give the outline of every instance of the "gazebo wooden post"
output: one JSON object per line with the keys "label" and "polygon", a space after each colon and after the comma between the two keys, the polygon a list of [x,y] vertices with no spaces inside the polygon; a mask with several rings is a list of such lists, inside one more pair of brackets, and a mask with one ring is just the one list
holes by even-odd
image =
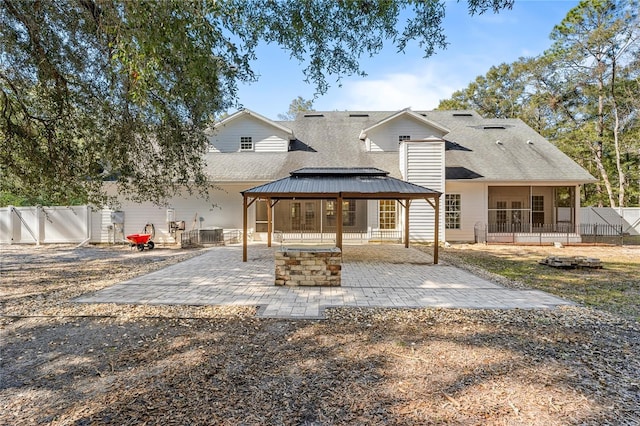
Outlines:
{"label": "gazebo wooden post", "polygon": [[440,195],[435,197],[435,220],[434,251],[434,264],[438,264],[439,239],[439,207]]}
{"label": "gazebo wooden post", "polygon": [[272,246],[272,207],[271,200],[272,199],[268,198],[266,199],[267,205],[267,236],[268,234],[267,242],[267,246],[270,247]]}
{"label": "gazebo wooden post", "polygon": [[248,208],[247,201],[247,197],[245,194],[243,197],[243,262],[247,262],[247,227],[248,221],[247,212]]}
{"label": "gazebo wooden post", "polygon": [[404,236],[405,248],[409,248],[409,234],[410,216],[409,212],[411,199],[406,199],[405,202],[404,208],[405,212],[405,219]]}
{"label": "gazebo wooden post", "polygon": [[342,244],[343,222],[343,216],[342,218],[343,212],[343,200],[341,195],[339,195],[336,200],[337,205],[336,212],[337,217],[336,220],[336,246],[342,251]]}

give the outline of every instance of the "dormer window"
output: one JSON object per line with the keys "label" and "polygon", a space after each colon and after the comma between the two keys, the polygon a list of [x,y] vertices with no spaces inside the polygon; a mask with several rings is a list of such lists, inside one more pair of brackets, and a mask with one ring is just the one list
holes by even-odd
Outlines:
{"label": "dormer window", "polygon": [[399,135],[398,138],[398,142],[401,142],[410,140],[412,138],[408,135]]}
{"label": "dormer window", "polygon": [[248,136],[242,136],[244,137],[240,137],[240,151],[253,151],[254,149],[253,140],[252,142],[252,137]]}

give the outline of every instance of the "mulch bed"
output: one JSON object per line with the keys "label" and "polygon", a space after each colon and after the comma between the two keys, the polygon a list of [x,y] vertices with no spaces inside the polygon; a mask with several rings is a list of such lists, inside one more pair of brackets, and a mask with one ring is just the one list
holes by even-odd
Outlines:
{"label": "mulch bed", "polygon": [[55,247],[2,247],[2,343],[0,387],[0,424],[107,425],[148,424],[282,424],[286,425],[365,424],[515,424],[529,425],[600,424],[632,425],[640,422],[640,325],[635,321],[580,306],[551,310],[465,310],[431,309],[408,310],[344,308],[328,310],[327,321],[255,319],[256,307],[230,307],[81,305],[70,302],[71,298],[196,255],[198,251],[161,250],[141,254],[127,249]]}

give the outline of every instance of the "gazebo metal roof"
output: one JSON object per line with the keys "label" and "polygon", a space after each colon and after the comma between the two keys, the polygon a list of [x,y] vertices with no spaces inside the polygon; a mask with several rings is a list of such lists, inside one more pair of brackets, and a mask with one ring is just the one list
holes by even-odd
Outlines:
{"label": "gazebo metal roof", "polygon": [[440,196],[440,192],[388,176],[388,172],[375,168],[304,168],[291,172],[290,176],[243,191],[242,194],[260,198],[297,199],[335,198],[340,195],[344,198],[389,199],[408,199]]}
{"label": "gazebo metal roof", "polygon": [[[243,199],[243,261],[247,261],[247,208],[258,199],[267,200],[268,227],[268,246],[271,246],[271,228],[272,208],[280,199],[337,199],[337,217],[342,217],[342,199],[396,200],[405,208],[405,247],[409,247],[409,209],[411,201],[417,199],[424,199],[435,209],[434,252],[434,263],[438,264],[439,204],[440,192],[392,177],[386,171],[375,168],[303,168],[291,172],[290,176],[242,191]],[[342,249],[342,222],[337,220],[336,246]]]}

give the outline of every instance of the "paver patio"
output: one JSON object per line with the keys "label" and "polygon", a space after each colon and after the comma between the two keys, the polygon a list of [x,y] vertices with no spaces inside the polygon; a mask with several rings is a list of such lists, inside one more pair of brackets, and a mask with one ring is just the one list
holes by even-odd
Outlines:
{"label": "paver patio", "polygon": [[[509,289],[481,278],[461,269],[444,264],[433,265],[431,256],[419,250],[396,245],[378,245],[344,246],[341,287],[283,287],[274,285],[274,252],[278,247],[268,248],[264,245],[253,244],[249,248],[249,262],[242,262],[242,248],[238,246],[214,247],[205,250],[202,255],[149,274],[126,281],[94,293],[77,298],[75,302],[88,303],[219,305],[244,305],[259,306],[258,316],[273,318],[302,318],[309,319],[324,318],[324,308],[339,306],[415,308],[426,307],[505,309],[518,308],[551,308],[572,303],[541,291]],[[139,255],[151,255],[150,251]]]}

